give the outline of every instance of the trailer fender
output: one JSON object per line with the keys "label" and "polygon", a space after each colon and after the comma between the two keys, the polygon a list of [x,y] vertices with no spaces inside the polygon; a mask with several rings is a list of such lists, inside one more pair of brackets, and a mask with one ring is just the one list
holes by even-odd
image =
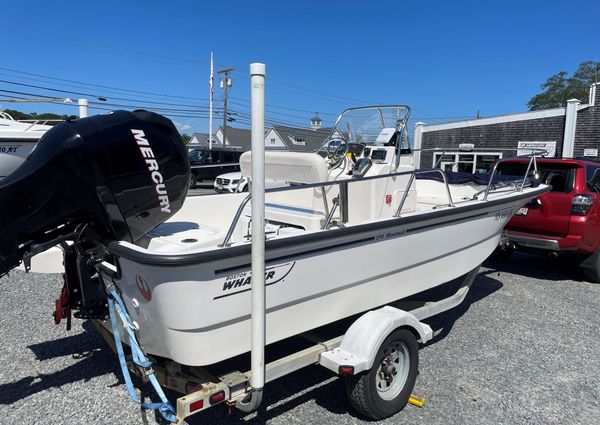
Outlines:
{"label": "trailer fender", "polygon": [[404,327],[414,330],[423,344],[433,338],[433,332],[429,325],[422,323],[412,314],[406,311],[389,306],[386,306],[377,310],[371,311],[363,315],[352,324],[345,334],[339,347],[322,353],[319,361],[321,365],[339,374],[341,366],[353,368],[353,374],[357,374],[372,367],[376,353],[383,342],[396,328]]}

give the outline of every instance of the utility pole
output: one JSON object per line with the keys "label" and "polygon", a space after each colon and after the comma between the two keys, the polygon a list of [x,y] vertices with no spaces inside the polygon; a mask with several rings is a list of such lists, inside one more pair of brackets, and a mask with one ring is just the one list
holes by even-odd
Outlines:
{"label": "utility pole", "polygon": [[232,81],[228,74],[236,69],[232,67],[229,67],[222,70],[218,71],[218,74],[222,74],[223,78],[220,84],[224,91],[224,100],[223,123],[222,130],[223,134],[223,145],[225,148],[226,142],[227,109],[228,88],[232,86]]}
{"label": "utility pole", "polygon": [[209,106],[209,150],[212,150],[212,143],[213,131],[212,126],[213,122],[212,117],[213,119],[213,93],[214,75],[213,52],[211,52],[210,59],[210,73],[209,84],[210,92],[209,101],[210,99]]}

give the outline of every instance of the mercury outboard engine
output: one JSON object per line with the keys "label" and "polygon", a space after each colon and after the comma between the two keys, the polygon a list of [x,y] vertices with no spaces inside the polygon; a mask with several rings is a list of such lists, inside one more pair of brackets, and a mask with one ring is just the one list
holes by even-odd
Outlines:
{"label": "mercury outboard engine", "polygon": [[[49,130],[41,139],[33,151],[20,167],[0,182],[0,277],[16,266],[23,260],[67,240],[74,241],[75,248],[81,252],[72,258],[81,257],[82,250],[101,247],[112,240],[136,241],[146,233],[169,218],[181,208],[187,193],[190,169],[184,145],[178,132],[170,120],[157,114],[141,110],[132,112],[120,111],[62,123]],[[69,275],[69,260],[65,254],[65,266]]]}

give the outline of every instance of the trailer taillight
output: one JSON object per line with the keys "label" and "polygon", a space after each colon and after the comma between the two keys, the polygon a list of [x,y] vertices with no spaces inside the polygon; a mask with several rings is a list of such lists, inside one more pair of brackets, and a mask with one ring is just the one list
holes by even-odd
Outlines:
{"label": "trailer taillight", "polygon": [[225,392],[222,390],[210,396],[209,401],[210,404],[213,405],[223,401],[225,398]]}
{"label": "trailer taillight", "polygon": [[190,404],[189,409],[190,413],[194,412],[203,408],[204,400],[202,399],[200,399]]}
{"label": "trailer taillight", "polygon": [[338,369],[338,373],[341,375],[346,376],[355,374],[354,373],[354,367],[352,366],[340,366]]}
{"label": "trailer taillight", "polygon": [[572,201],[571,214],[578,215],[585,215],[589,210],[593,204],[593,197],[590,195],[586,195],[578,194],[573,196]]}

